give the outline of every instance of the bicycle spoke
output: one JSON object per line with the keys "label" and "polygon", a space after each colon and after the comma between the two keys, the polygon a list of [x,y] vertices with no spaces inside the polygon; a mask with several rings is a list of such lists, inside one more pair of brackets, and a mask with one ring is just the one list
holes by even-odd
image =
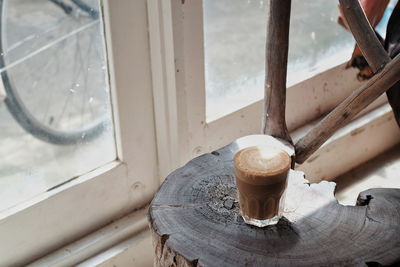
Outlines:
{"label": "bicycle spoke", "polygon": [[[99,49],[94,49],[94,54],[95,52],[94,58],[102,58],[103,56],[104,55],[100,53]],[[91,105],[89,105],[89,108],[91,112],[92,116],[94,116],[93,113],[94,115],[93,106]],[[91,96],[93,93],[95,89],[95,87],[91,88],[89,92],[89,96]],[[92,40],[96,38],[93,37],[94,35],[92,32],[92,38],[91,38]],[[101,67],[102,68],[105,66]],[[91,51],[93,51],[92,49]]]}
{"label": "bicycle spoke", "polygon": [[[75,39],[75,49],[74,66],[72,69],[72,76],[70,80],[71,82],[71,84],[68,95],[68,102],[73,102],[73,99],[75,95],[76,89],[75,90],[76,85],[79,85],[79,83],[76,83],[76,79],[74,77],[78,76],[79,78],[80,68],[79,70],[76,66],[78,59],[78,55],[80,52],[80,46],[78,40],[79,40],[79,36],[78,34],[78,38]],[[57,125],[59,126],[60,124],[61,119],[62,119],[67,108],[67,106],[64,106],[61,113],[58,117]],[[68,123],[69,125],[69,120]],[[72,97],[72,101],[71,99]]]}
{"label": "bicycle spoke", "polygon": [[73,31],[66,35],[61,37],[58,39],[42,47],[27,55],[22,58],[11,63],[4,68],[1,68],[0,71],[1,72],[10,68],[12,68],[16,66],[46,50],[52,47],[62,41],[86,29],[95,25],[97,21],[89,23],[88,24],[78,29]]}
{"label": "bicycle spoke", "polygon": [[[75,7],[68,16],[64,14],[49,4],[44,9],[51,23],[42,25],[37,22],[29,24],[28,16],[12,26],[13,27],[26,24],[31,26],[32,31],[15,34],[9,31],[10,35],[10,46],[7,45],[6,38],[2,39],[3,48],[2,52],[6,51],[6,62],[0,70],[6,72],[12,87],[11,95],[18,94],[12,101],[21,101],[22,105],[17,103],[17,110],[20,106],[23,111],[13,111],[13,105],[9,100],[7,106],[15,118],[14,114],[22,114],[22,120],[18,120],[19,124],[26,130],[34,135],[54,143],[69,143],[81,140],[84,135],[94,136],[95,132],[102,128],[102,122],[104,118],[104,112],[98,105],[107,100],[107,90],[101,91],[98,85],[104,80],[105,71],[99,61],[105,60],[99,48],[104,44],[95,36],[100,34],[100,20],[94,20],[79,8]],[[28,6],[26,10],[31,10],[34,6],[33,2],[26,0]],[[15,74],[18,79],[14,80],[10,79]]]}
{"label": "bicycle spoke", "polygon": [[[46,120],[47,118],[48,113],[50,108],[50,104],[54,94],[54,90],[52,87],[49,93],[49,95],[47,98],[46,105],[46,109],[43,116],[43,122],[49,125],[51,125],[53,122],[51,118],[49,119],[51,120]],[[55,52],[55,56],[52,59],[53,62],[58,60],[60,57],[59,58],[60,51],[58,48]],[[38,79],[41,80],[41,79],[43,76]],[[57,67],[58,69],[58,64]]]}
{"label": "bicycle spoke", "polygon": [[[86,74],[88,75],[84,75],[84,95],[82,99],[82,103],[81,116],[82,119],[81,122],[82,127],[84,122],[83,115],[85,114],[86,104],[88,93],[89,89],[91,92],[90,87],[88,90],[88,83],[89,73]],[[93,41],[92,43],[93,36],[91,32],[90,33],[89,33],[91,36],[88,47],[86,55],[88,55],[88,59],[85,66],[82,68],[87,71],[88,71],[90,66],[91,58],[91,54],[90,52],[94,50],[93,47]],[[89,109],[91,113],[91,117],[94,117],[92,107],[90,102],[89,105]],[[91,94],[88,95],[91,96]]]}

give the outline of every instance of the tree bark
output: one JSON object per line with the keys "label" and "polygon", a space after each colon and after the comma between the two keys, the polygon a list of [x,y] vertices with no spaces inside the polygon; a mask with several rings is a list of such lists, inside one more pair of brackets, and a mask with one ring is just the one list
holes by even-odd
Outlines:
{"label": "tree bark", "polygon": [[266,73],[265,78],[264,112],[262,129],[263,133],[269,135],[280,138],[292,143],[291,138],[287,129],[285,118],[286,90],[287,62],[288,55],[289,35],[291,0],[269,0],[269,14],[267,24],[266,57],[266,64],[265,69]]}
{"label": "tree bark", "polygon": [[260,228],[246,225],[238,213],[237,195],[232,158],[236,152],[244,147],[261,144],[260,139],[268,136],[248,136],[216,151],[196,158],[168,176],[156,195],[149,208],[149,219],[155,247],[155,266],[364,266],[373,262],[385,265],[393,264],[400,261],[400,214],[398,210],[400,203],[400,189],[373,189],[365,191],[360,194],[357,206],[341,206],[334,197],[334,183],[324,181],[318,184],[310,184],[303,177],[303,172],[290,170],[284,217],[277,225]]}

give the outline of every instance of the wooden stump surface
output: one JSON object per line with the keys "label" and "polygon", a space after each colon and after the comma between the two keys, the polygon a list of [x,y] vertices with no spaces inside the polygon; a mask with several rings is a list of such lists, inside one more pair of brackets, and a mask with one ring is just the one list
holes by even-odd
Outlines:
{"label": "wooden stump surface", "polygon": [[335,183],[324,181],[318,184],[310,184],[304,178],[302,172],[291,170],[286,195],[286,204],[284,216],[277,225],[259,228],[245,224],[239,214],[232,157],[237,151],[248,146],[262,144],[269,136],[257,135],[242,138],[235,142],[212,153],[203,155],[194,159],[168,176],[152,202],[149,211],[149,218],[155,249],[155,266],[370,266],[389,265],[400,261],[400,189],[371,189],[360,193],[357,206],[344,206],[339,204],[334,196]]}

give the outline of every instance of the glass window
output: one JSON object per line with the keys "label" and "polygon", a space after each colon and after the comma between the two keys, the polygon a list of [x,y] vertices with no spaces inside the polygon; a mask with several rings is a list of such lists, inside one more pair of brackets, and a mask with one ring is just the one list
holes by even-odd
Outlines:
{"label": "glass window", "polygon": [[115,159],[116,153],[107,70],[103,32],[99,12],[99,0],[0,0],[0,58],[1,80],[6,96],[0,103],[0,211],[4,210],[57,186]]}
{"label": "glass window", "polygon": [[[263,98],[266,27],[267,0],[204,0],[205,71],[206,76],[207,120],[213,120]],[[337,23],[338,13],[338,2],[326,0],[293,0],[291,14],[288,74],[288,87],[341,63],[350,58],[354,43],[352,36]]]}

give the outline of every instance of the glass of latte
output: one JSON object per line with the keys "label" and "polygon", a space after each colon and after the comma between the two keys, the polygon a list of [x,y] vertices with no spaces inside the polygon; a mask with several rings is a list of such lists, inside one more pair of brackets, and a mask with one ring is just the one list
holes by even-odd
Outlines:
{"label": "glass of latte", "polygon": [[287,179],[291,163],[291,158],[286,152],[276,147],[262,146],[253,146],[241,150],[235,154],[234,159],[236,182],[238,192],[240,208],[240,212],[243,218],[246,223],[260,227],[276,224],[282,216],[284,205],[284,194],[287,184]]}

